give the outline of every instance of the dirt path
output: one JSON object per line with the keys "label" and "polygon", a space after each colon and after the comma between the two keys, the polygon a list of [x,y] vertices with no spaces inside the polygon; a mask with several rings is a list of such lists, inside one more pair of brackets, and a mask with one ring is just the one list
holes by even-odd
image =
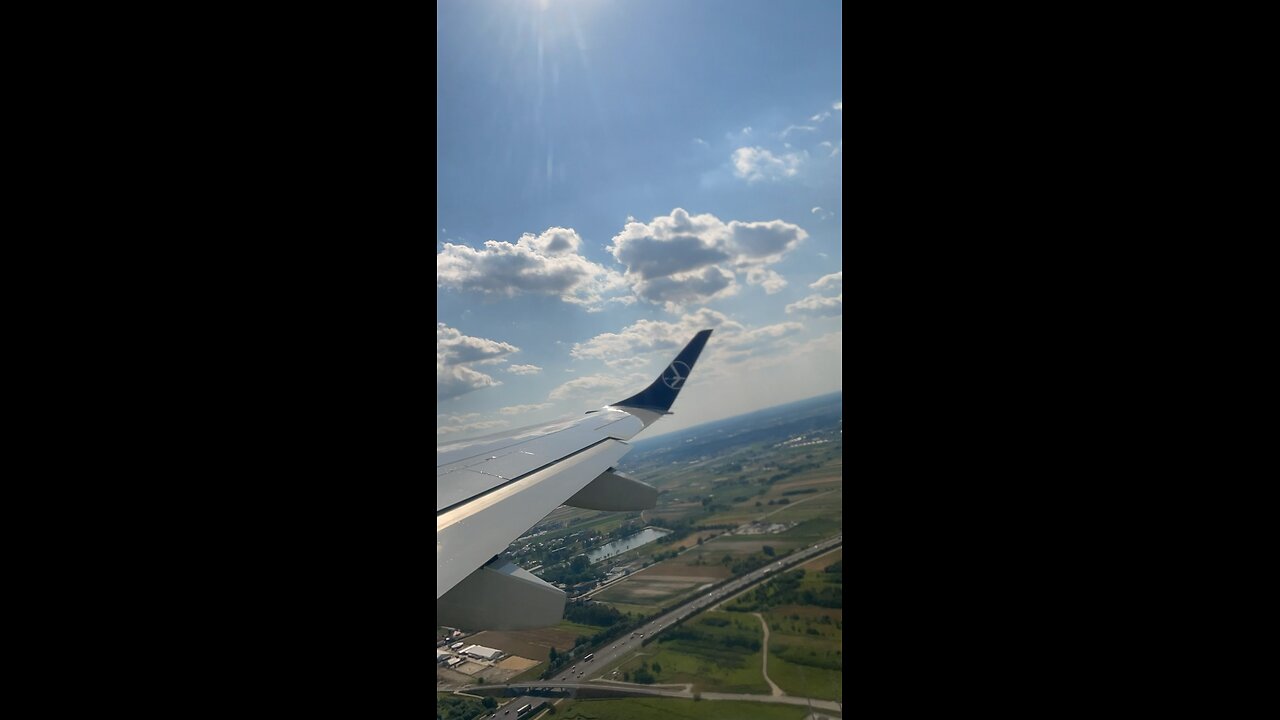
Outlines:
{"label": "dirt path", "polygon": [[767,673],[769,630],[767,623],[760,613],[753,613],[760,621],[764,631],[764,639],[762,647],[762,673],[764,678],[771,688],[772,695],[776,697],[786,695],[769,677]]}

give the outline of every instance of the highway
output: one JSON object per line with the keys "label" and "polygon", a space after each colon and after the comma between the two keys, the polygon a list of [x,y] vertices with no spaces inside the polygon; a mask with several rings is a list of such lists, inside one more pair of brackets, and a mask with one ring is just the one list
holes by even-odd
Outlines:
{"label": "highway", "polygon": [[[652,638],[675,623],[773,576],[801,564],[842,544],[841,534],[799,551],[737,578],[686,603],[636,629],[630,634],[594,652],[594,658],[589,661],[578,660],[551,678],[530,683],[513,684],[509,687],[578,687],[590,682],[591,670],[597,667],[608,667],[629,653],[639,649],[643,639]],[[496,716],[502,720],[514,720],[515,710],[527,703],[535,705],[545,701],[546,697],[522,696],[498,709]],[[647,686],[618,682],[619,686],[643,688]],[[492,689],[498,687],[485,685],[469,689]],[[716,694],[702,693],[704,698],[715,699]],[[657,694],[674,692],[668,690]]]}

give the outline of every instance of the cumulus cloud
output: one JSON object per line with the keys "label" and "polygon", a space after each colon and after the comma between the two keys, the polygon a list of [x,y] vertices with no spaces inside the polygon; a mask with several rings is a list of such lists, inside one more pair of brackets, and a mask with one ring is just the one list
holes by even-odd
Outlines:
{"label": "cumulus cloud", "polygon": [[525,365],[512,365],[507,368],[508,373],[519,375],[529,375],[541,373],[542,368],[538,366],[530,364]]}
{"label": "cumulus cloud", "polygon": [[754,285],[761,285],[767,294],[771,295],[780,291],[787,285],[787,281],[775,271],[757,267],[753,267],[748,270],[747,275],[747,283]]}
{"label": "cumulus cloud", "polygon": [[447,364],[457,364],[489,359],[496,359],[520,350],[509,343],[464,335],[459,330],[448,327],[444,322],[437,322],[437,357]]}
{"label": "cumulus cloud", "polygon": [[803,155],[795,153],[786,153],[776,155],[761,147],[739,147],[731,156],[736,176],[752,182],[768,179],[774,180],[792,177],[798,174],[799,168],[803,160]]}
{"label": "cumulus cloud", "polygon": [[827,297],[819,295],[811,295],[795,303],[789,304],[785,307],[786,313],[824,317],[838,316],[842,314],[842,293],[834,297]]}
{"label": "cumulus cloud", "polygon": [[833,289],[837,290],[842,289],[842,271],[836,273],[830,274],[823,277],[808,286],[811,288],[821,290],[828,289]]}
{"label": "cumulus cloud", "polygon": [[835,110],[842,111],[842,101],[837,101],[831,106]]}
{"label": "cumulus cloud", "polygon": [[834,148],[829,156],[834,157],[841,153],[842,147],[842,139]]}
{"label": "cumulus cloud", "polygon": [[587,397],[600,400],[600,402],[613,402],[633,394],[638,389],[642,389],[646,383],[646,377],[639,374],[623,376],[615,374],[598,374],[575,378],[553,389],[548,396],[548,400],[562,400]]}
{"label": "cumulus cloud", "polygon": [[520,351],[517,347],[505,342],[463,335],[459,330],[449,327],[444,323],[437,322],[437,402],[483,388],[502,384],[491,376],[467,366],[469,364],[500,362],[508,355]]}
{"label": "cumulus cloud", "polygon": [[478,389],[500,385],[502,383],[490,376],[463,366],[450,366],[444,365],[437,359],[437,402],[453,398]]}
{"label": "cumulus cloud", "polygon": [[475,249],[465,245],[446,243],[437,255],[437,283],[439,287],[510,297],[523,293],[558,296],[566,302],[595,307],[600,304],[602,294],[624,287],[619,273],[587,259],[578,252],[583,242],[575,230],[553,226],[539,235],[525,234],[514,244],[496,240],[485,241],[483,249]]}
{"label": "cumulus cloud", "polygon": [[720,267],[712,266],[699,271],[682,273],[639,280],[634,286],[634,290],[637,295],[652,302],[665,304],[672,308],[692,302],[719,297],[728,297],[738,292],[734,274]]}
{"label": "cumulus cloud", "polygon": [[[699,362],[709,368],[719,363],[734,363],[770,351],[778,342],[804,330],[801,323],[793,322],[750,328],[717,311],[703,308],[672,321],[641,320],[617,333],[603,333],[572,347],[571,354],[574,358],[599,360],[612,367],[639,367],[657,360],[666,361],[699,331],[710,328],[716,330],[704,356],[709,360]],[[654,378],[640,376],[640,380],[647,382]]]}
{"label": "cumulus cloud", "polygon": [[618,362],[627,362],[638,356],[652,353],[678,351],[698,331],[709,328],[716,329],[717,341],[726,332],[742,331],[743,326],[717,311],[703,308],[672,322],[643,319],[617,333],[602,333],[583,343],[575,343],[570,352],[572,358],[601,360],[613,367]]}
{"label": "cumulus cloud", "polygon": [[503,407],[498,412],[505,415],[525,414],[552,407],[552,403],[546,402],[545,403],[518,405]]}
{"label": "cumulus cloud", "polygon": [[704,147],[709,147],[709,145],[704,139],[694,137],[693,142]]}
{"label": "cumulus cloud", "polygon": [[830,112],[824,110],[822,113],[816,114],[810,118],[810,121],[817,122],[821,122],[830,117]]}
{"label": "cumulus cloud", "polygon": [[[732,295],[738,290],[735,273],[779,261],[807,237],[806,231],[796,225],[779,220],[760,222],[723,221],[711,214],[691,215],[682,208],[676,208],[667,216],[658,216],[648,223],[629,222],[606,249],[626,267],[625,277],[638,297],[657,303],[667,303],[670,309],[693,302]],[[777,273],[748,275],[748,283],[763,285],[766,290],[786,284]]]}

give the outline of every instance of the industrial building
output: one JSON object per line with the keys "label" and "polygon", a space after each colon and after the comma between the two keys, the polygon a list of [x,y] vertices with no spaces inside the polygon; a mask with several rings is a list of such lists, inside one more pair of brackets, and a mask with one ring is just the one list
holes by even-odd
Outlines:
{"label": "industrial building", "polygon": [[471,645],[461,650],[460,653],[486,660],[494,660],[501,656],[502,652],[499,650],[478,645]]}

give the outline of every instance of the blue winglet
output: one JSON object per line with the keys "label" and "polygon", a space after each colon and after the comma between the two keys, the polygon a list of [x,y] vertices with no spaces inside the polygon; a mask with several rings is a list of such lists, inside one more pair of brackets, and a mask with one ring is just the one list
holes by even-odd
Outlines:
{"label": "blue winglet", "polygon": [[650,386],[638,394],[613,404],[619,406],[651,410],[664,413],[669,410],[680,390],[684,385],[698,357],[711,334],[711,329],[698,332],[695,336]]}

